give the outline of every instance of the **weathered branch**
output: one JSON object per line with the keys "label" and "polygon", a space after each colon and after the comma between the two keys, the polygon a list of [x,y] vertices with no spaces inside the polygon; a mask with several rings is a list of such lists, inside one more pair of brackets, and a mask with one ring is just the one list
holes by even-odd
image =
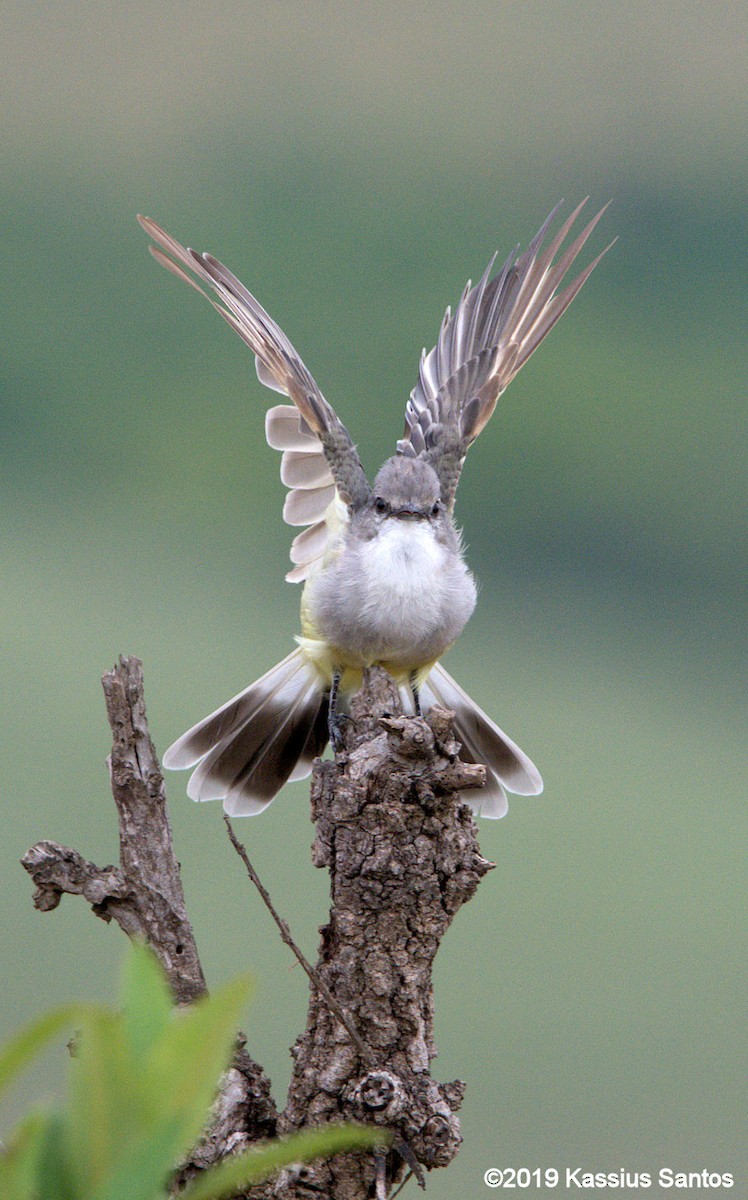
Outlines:
{"label": "weathered branch", "polygon": [[[306,1031],[294,1046],[294,1069],[287,1106],[278,1125],[282,1132],[333,1119],[358,1119],[395,1129],[401,1140],[401,1153],[389,1156],[389,1186],[401,1178],[411,1153],[426,1169],[448,1165],[462,1141],[456,1115],[465,1089],[461,1081],[437,1084],[428,1072],[434,1055],[432,965],[439,943],[459,907],[473,896],[480,879],[493,866],[480,855],[471,813],[455,793],[484,782],[485,768],[460,762],[450,731],[450,714],[432,709],[426,720],[403,717],[397,690],[386,672],[372,668],[352,706],[351,720],[346,724],[346,761],[315,763],[311,804],[317,827],[314,864],[330,870],[332,904],[328,926],[323,927],[317,974],[355,1025],[369,1052],[364,1057],[319,990],[312,986]],[[334,1200],[356,1200],[374,1194],[375,1164],[370,1155],[348,1155],[280,1175],[270,1195],[288,1200],[319,1194]]]}
{"label": "weathered branch", "polygon": [[115,919],[130,937],[138,936],[149,942],[162,962],[177,1002],[189,1003],[207,990],[184,900],[178,863],[174,854],[163,779],[147,725],[144,700],[142,666],[138,659],[121,657],[119,665],[102,677],[108,715],[113,737],[112,752],[108,761],[112,791],[119,816],[120,866],[95,867],[76,851],[49,841],[38,842],[21,861],[36,883],[35,907],[45,912],[56,907],[64,892],[84,895],[97,915],[107,921]]}
{"label": "weathered branch", "polygon": [[[306,1027],[293,1048],[294,1068],[285,1111],[277,1122],[278,1133],[341,1119],[363,1120],[395,1132],[389,1156],[349,1155],[283,1172],[273,1181],[245,1193],[257,1200],[306,1200],[313,1195],[338,1200],[384,1196],[411,1169],[415,1174],[450,1163],[461,1142],[457,1115],[465,1087],[460,1081],[438,1084],[429,1073],[434,1056],[432,966],[440,941],[454,916],[492,865],[480,855],[473,818],[459,797],[460,790],[482,785],[485,768],[460,762],[448,712],[433,708],[425,720],[403,716],[396,687],[384,671],[371,669],[354,701],[344,734],[346,751],[334,761],[315,762],[312,785],[312,811],[317,827],[313,862],[330,871],[332,904],[315,969],[306,964],[312,987]],[[146,725],[141,663],[124,657],[103,681],[113,739],[110,772],[120,831],[120,864],[99,868],[69,848],[47,841],[37,843],[22,859],[37,886],[35,905],[45,912],[57,906],[63,893],[83,895],[99,917],[116,920],[128,935],[145,937],[162,960],[178,1003],[190,1002],[205,992],[205,983],[184,901],[178,863],[174,855],[162,775]],[[267,1078],[242,1045],[222,1083],[207,1133],[175,1180],[175,1186],[232,1151],[275,1132],[276,1116]],[[288,944],[294,940],[270,904]]]}
{"label": "weathered branch", "polygon": [[[76,851],[51,841],[40,841],[25,854],[21,862],[36,884],[35,905],[41,912],[55,909],[64,893],[84,896],[96,915],[107,921],[114,919],[128,936],[146,939],[163,964],[177,1003],[188,1003],[206,993],[206,985],[184,899],[179,864],[174,853],[163,778],[148,728],[145,710],[142,664],[136,657],[121,657],[118,665],[102,679],[113,742],[108,762],[112,792],[119,817],[120,865],[99,868]],[[274,1133],[276,1112],[270,1097],[270,1085],[262,1070],[241,1046],[223,1082],[210,1129],[196,1155],[196,1166],[206,1166],[237,1146]]]}

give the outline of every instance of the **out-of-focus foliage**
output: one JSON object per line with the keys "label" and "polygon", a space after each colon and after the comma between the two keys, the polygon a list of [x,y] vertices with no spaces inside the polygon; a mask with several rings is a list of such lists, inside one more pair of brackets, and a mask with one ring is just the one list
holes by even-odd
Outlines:
{"label": "out-of-focus foliage", "polygon": [[[0,1154],[0,1193],[4,1200],[166,1200],[168,1180],[176,1164],[190,1151],[204,1128],[221,1073],[229,1061],[239,1018],[248,990],[248,981],[241,977],[178,1013],[174,1010],[166,979],[152,952],[136,943],[128,952],[119,1010],[83,1004],[53,1010],[20,1032],[0,1054],[0,1090],[42,1049],[46,1041],[65,1028],[77,1027],[68,1107],[59,1112],[30,1114],[10,1136],[9,1145]],[[237,1154],[201,1174],[183,1193],[185,1200],[219,1200],[289,1164],[382,1143],[382,1130],[343,1125],[313,1130]]]}

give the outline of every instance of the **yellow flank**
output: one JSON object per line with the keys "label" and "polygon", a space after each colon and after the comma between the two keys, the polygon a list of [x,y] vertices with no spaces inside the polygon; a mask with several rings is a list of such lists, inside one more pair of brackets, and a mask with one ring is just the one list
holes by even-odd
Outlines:
{"label": "yellow flank", "polygon": [[[340,689],[343,694],[352,694],[359,690],[362,684],[363,667],[378,665],[384,668],[392,677],[398,686],[411,684],[411,671],[400,664],[394,664],[385,660],[375,662],[363,662],[359,659],[355,659],[334,647],[326,641],[317,637],[309,636],[310,628],[309,622],[302,619],[302,629],[306,625],[307,632],[295,638],[300,647],[305,658],[312,664],[325,686],[329,687],[332,681],[334,670],[341,670]],[[415,669],[415,686],[421,686],[438,660],[434,660]]]}

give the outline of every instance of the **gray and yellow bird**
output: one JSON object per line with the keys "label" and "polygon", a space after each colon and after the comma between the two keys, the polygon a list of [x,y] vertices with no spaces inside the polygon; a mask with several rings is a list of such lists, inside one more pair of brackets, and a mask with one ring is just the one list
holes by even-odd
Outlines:
{"label": "gray and yellow bird", "polygon": [[329,741],[338,744],[338,701],[360,688],[363,668],[378,663],[389,672],[419,713],[436,703],[455,712],[454,727],[463,760],[487,765],[486,787],[466,793],[464,799],[482,816],[499,818],[507,811],[506,793],[538,794],[543,784],[536,766],[461,689],[438,661],[460,634],[476,605],[476,585],[462,557],[460,534],[453,521],[455,494],[466,452],[488,421],[501,394],[573,300],[606,250],[560,292],[559,286],[605,210],[601,210],[563,251],[563,245],[580,210],[580,204],[543,249],[557,206],[520,257],[515,250],[492,278],[495,256],[474,288],[469,281],[453,314],[447,309],[434,349],[422,353],[417,382],[406,405],[404,435],[370,486],[352,439],[284,333],[237,278],[215,258],[183,247],[148,217],[137,218],[152,240],[151,251],[158,262],[202,293],[254,352],[259,381],[293,401],[266,413],[268,445],[282,452],[280,479],[289,489],[282,514],[289,525],[306,527],[292,540],[289,582],[303,582],[299,646],[270,671],[179,738],[163,755],[166,768],[194,768],[186,790],[194,800],[222,799],[229,815],[254,815],[265,809],[287,781],[304,778]]}

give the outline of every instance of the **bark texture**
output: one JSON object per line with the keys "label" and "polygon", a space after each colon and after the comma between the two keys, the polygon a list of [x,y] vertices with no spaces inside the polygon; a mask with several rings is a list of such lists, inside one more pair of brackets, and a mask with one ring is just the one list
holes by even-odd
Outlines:
{"label": "bark texture", "polygon": [[[294,1069],[287,1106],[278,1126],[284,1132],[315,1122],[348,1118],[394,1128],[401,1148],[390,1154],[387,1170],[389,1185],[399,1179],[411,1154],[426,1169],[448,1165],[461,1142],[457,1112],[464,1092],[463,1082],[437,1083],[429,1073],[434,1056],[432,966],[440,941],[460,906],[469,900],[491,865],[480,854],[473,817],[456,792],[484,781],[484,767],[460,763],[450,731],[450,714],[434,708],[425,719],[403,717],[397,690],[386,672],[372,668],[352,706],[351,719],[345,727],[346,761],[316,763],[313,776],[312,807],[317,833],[313,851],[315,865],[330,870],[332,904],[329,921],[323,929],[317,972],[353,1023],[367,1050],[365,1057],[313,986],[306,1030],[294,1046]],[[288,1176],[279,1178],[273,1197],[321,1195],[347,1200],[374,1195],[375,1165],[371,1157],[351,1155],[306,1167],[295,1191]]]}
{"label": "bark texture", "polygon": [[[314,865],[330,871],[331,905],[328,923],[322,928],[319,962],[312,970],[307,1026],[292,1049],[294,1068],[285,1111],[278,1117],[265,1073],[240,1044],[231,1067],[225,1074],[205,1137],[175,1178],[174,1188],[229,1153],[265,1137],[331,1121],[356,1119],[394,1132],[394,1147],[380,1155],[352,1154],[282,1172],[274,1180],[244,1193],[255,1200],[362,1200],[385,1197],[410,1168],[421,1181],[422,1171],[448,1165],[462,1141],[457,1113],[465,1090],[461,1080],[439,1083],[429,1073],[434,1056],[432,966],[440,941],[460,906],[470,899],[491,864],[480,855],[472,813],[460,800],[459,791],[482,784],[485,768],[460,762],[447,711],[432,709],[425,719],[403,716],[397,689],[383,670],[368,671],[344,728],[345,751],[334,760],[314,763],[311,812],[317,829],[313,850]],[[76,851],[49,841],[38,842],[21,860],[37,886],[34,904],[45,912],[57,906],[63,893],[83,895],[100,918],[117,921],[128,935],[145,937],[162,960],[177,1003],[190,1003],[207,989],[185,906],[167,811],[163,780],[146,722],[141,664],[136,658],[123,658],[103,680],[113,743],[109,772],[120,828],[120,865],[99,868]]]}
{"label": "bark texture", "polygon": [[[100,868],[73,849],[48,840],[37,842],[20,860],[36,885],[34,904],[41,912],[57,908],[63,893],[84,896],[97,916],[106,921],[115,920],[129,937],[145,938],[161,960],[177,1003],[189,1003],[206,993],[207,989],[185,903],[178,861],[174,852],[163,777],[147,725],[142,665],[136,657],[120,657],[119,663],[102,678],[113,749],[108,760],[111,788],[119,819],[120,865]],[[224,1075],[211,1126],[195,1155],[197,1169],[209,1165],[232,1150],[274,1133],[277,1114],[270,1095],[270,1084],[261,1067],[252,1060],[240,1041],[231,1069]]]}
{"label": "bark texture", "polygon": [[43,912],[56,908],[64,892],[84,895],[97,915],[106,921],[116,920],[130,937],[138,936],[149,942],[162,962],[177,1003],[189,1003],[207,990],[184,900],[179,868],[174,852],[163,778],[147,725],[143,689],[142,664],[136,659],[120,658],[120,664],[102,678],[113,744],[108,763],[112,791],[119,818],[120,865],[98,868],[74,850],[49,841],[38,842],[21,860],[37,886],[33,904]]}

